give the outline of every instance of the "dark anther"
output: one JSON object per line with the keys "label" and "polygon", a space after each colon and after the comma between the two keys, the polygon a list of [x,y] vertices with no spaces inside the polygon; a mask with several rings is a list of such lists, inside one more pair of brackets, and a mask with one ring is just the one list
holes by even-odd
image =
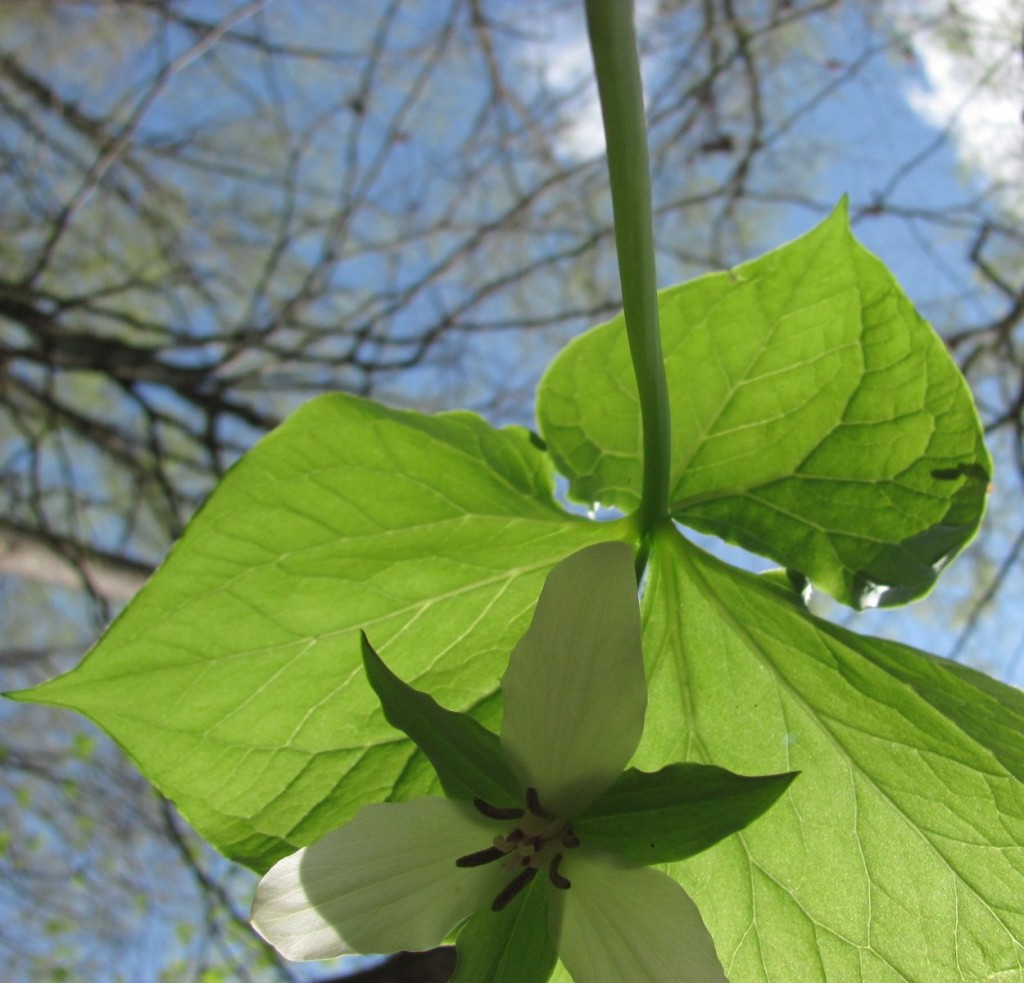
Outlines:
{"label": "dark anther", "polygon": [[556,853],[549,866],[548,871],[551,882],[555,887],[563,890],[571,887],[571,881],[559,872],[559,868],[564,856],[560,853]]}
{"label": "dark anther", "polygon": [[513,820],[521,818],[524,814],[524,810],[520,808],[503,808],[494,806],[479,798],[475,798],[473,801],[474,806],[480,813],[486,817],[497,820]]}
{"label": "dark anther", "polygon": [[565,828],[561,837],[561,844],[565,847],[570,849],[578,847],[580,843],[579,837],[569,829]]}
{"label": "dark anther", "polygon": [[507,854],[497,847],[492,847],[458,858],[455,863],[457,867],[464,868],[481,866],[492,862],[505,856]]}
{"label": "dark anther", "polygon": [[541,806],[536,788],[531,787],[526,790],[526,801],[529,811],[535,816],[539,818],[551,819],[556,818]]}
{"label": "dark anther", "polygon": [[491,909],[496,912],[503,910],[532,880],[538,874],[538,868],[529,866],[523,868],[502,890],[492,902]]}

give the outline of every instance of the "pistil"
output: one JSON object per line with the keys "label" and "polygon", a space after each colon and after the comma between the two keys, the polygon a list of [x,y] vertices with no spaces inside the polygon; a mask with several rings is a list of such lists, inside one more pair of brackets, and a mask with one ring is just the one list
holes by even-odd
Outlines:
{"label": "pistil", "polygon": [[519,870],[499,893],[492,903],[492,910],[501,911],[530,883],[542,867],[547,867],[549,880],[554,887],[564,890],[571,887],[571,881],[560,872],[565,850],[579,846],[579,839],[569,827],[566,819],[556,817],[542,807],[536,788],[528,788],[525,795],[527,809],[496,807],[480,799],[474,799],[474,806],[485,817],[500,820],[520,820],[519,824],[506,834],[496,836],[491,847],[457,858],[456,865],[464,868],[480,866],[503,859],[502,867],[509,872]]}

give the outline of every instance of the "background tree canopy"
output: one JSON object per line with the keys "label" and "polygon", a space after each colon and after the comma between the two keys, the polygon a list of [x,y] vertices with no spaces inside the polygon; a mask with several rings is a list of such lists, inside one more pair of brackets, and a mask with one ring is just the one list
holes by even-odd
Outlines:
{"label": "background tree canopy", "polygon": [[[18,689],[70,667],[154,567],[220,476],[254,441],[314,393],[339,389],[425,410],[470,406],[497,423],[530,423],[537,372],[567,338],[618,311],[619,297],[600,123],[579,0],[313,0],[300,4],[259,0],[38,0],[0,3],[0,351],[0,495],[0,588],[3,688]],[[867,627],[979,666],[1014,684],[1024,678],[1024,619],[1008,600],[1024,544],[1019,498],[1024,471],[1024,277],[1021,11],[1009,0],[911,3],[900,0],[640,0],[637,10],[647,86],[660,281],[664,284],[733,265],[812,226],[847,191],[857,235],[885,258],[971,380],[998,466],[984,533],[932,597],[904,613],[862,615]],[[338,971],[282,966],[247,931],[249,877],[208,852],[108,741],[73,715],[8,704],[1,706],[0,942],[12,979],[310,979]]]}

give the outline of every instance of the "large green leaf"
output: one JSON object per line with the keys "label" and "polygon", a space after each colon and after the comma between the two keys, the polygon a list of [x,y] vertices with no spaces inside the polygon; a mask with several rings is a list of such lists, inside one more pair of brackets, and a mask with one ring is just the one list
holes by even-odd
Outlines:
{"label": "large green leaf", "polygon": [[21,697],[81,711],[109,732],[208,840],[230,857],[260,869],[347,818],[361,803],[431,788],[435,776],[408,742],[388,726],[361,669],[359,629],[365,629],[395,671],[452,707],[494,717],[496,687],[514,643],[527,627],[544,578],[554,563],[590,542],[630,535],[626,524],[597,524],[567,515],[553,502],[550,464],[523,430],[497,431],[468,412],[429,416],[391,410],[354,397],[335,395],[313,401],[260,443],[229,474],[195,518],[166,561],[79,667]]}
{"label": "large green leaf", "polygon": [[[671,502],[673,514],[681,523],[714,534],[804,573],[818,588],[855,607],[904,603],[928,591],[942,566],[973,536],[982,515],[991,466],[968,388],[933,330],[920,318],[883,264],[857,243],[842,208],[804,237],[730,272],[707,276],[661,292],[659,302],[672,414]],[[636,384],[631,371],[622,316],[577,338],[553,362],[542,382],[537,406],[540,424],[556,464],[569,476],[572,496],[632,510],[638,505],[641,479],[641,434]]]}
{"label": "large green leaf", "polygon": [[758,578],[730,568],[668,531],[657,543],[645,601],[645,652],[649,666],[651,701],[639,764],[644,767],[678,758],[711,762],[742,773],[798,770],[800,775],[777,804],[749,828],[673,868],[702,909],[731,983],[973,983],[1024,980],[1024,694],[960,666],[894,643],[865,638],[812,618]]}

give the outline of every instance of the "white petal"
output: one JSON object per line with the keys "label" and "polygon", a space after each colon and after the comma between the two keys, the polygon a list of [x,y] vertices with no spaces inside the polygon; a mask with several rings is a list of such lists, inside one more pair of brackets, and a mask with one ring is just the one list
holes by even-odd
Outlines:
{"label": "white petal", "polygon": [[634,752],[641,736],[646,705],[646,687],[641,646],[641,628],[632,550],[625,543],[609,542],[586,548],[568,557],[551,571],[541,593],[531,626],[514,650],[502,682],[504,710],[501,744],[523,787],[536,787],[543,807],[561,816],[576,816],[621,773]]}
{"label": "white petal", "polygon": [[456,858],[490,847],[496,825],[477,815],[469,805],[445,799],[432,798],[364,806],[351,822],[276,864],[262,879],[256,891],[252,922],[258,933],[287,958],[295,960],[324,959],[351,952],[370,953],[428,949],[441,943],[454,927],[478,909],[490,903],[509,877],[495,864],[467,869],[455,867]]}
{"label": "white petal", "polygon": [[560,958],[576,983],[620,983],[624,980],[642,980],[646,983],[728,983],[710,936],[694,903],[678,884],[659,870],[635,866],[612,854],[589,851],[583,847],[568,856],[560,868],[573,884],[568,890],[551,890],[549,897],[549,927]]}

